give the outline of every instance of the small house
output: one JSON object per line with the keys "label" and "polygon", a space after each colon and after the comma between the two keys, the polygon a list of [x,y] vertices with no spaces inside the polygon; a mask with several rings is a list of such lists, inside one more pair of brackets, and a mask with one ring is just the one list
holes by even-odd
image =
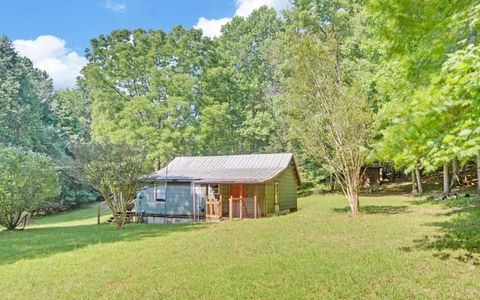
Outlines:
{"label": "small house", "polygon": [[178,157],[173,160],[164,168],[146,177],[146,183],[142,190],[137,194],[136,211],[139,217],[149,223],[161,223],[165,222],[174,223],[196,220],[214,221],[224,219],[256,218],[294,211],[297,209],[297,188],[301,182],[292,153],[282,153],[280,154],[262,154],[215,156]]}

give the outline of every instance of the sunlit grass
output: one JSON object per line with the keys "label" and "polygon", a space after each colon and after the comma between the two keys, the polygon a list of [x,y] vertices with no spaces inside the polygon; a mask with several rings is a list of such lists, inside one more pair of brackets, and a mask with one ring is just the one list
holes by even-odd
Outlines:
{"label": "sunlit grass", "polygon": [[93,207],[36,220],[37,225],[24,231],[0,233],[0,288],[3,298],[163,298],[291,298],[390,298],[447,298],[479,299],[480,280],[478,267],[472,263],[455,259],[456,254],[464,253],[465,249],[442,249],[452,254],[447,258],[438,256],[438,250],[418,246],[418,240],[442,234],[442,228],[435,226],[434,222],[447,222],[452,218],[442,206],[414,203],[410,197],[390,196],[363,198],[364,214],[355,218],[350,217],[346,209],[347,203],[340,195],[311,196],[299,200],[299,211],[285,216],[207,225],[128,225],[121,232],[111,225],[96,225],[96,209]]}

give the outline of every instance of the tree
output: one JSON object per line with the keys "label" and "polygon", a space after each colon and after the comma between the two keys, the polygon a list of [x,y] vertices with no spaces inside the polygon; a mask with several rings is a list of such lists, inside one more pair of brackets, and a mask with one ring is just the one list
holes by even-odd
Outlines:
{"label": "tree", "polygon": [[126,142],[122,142],[112,143],[104,141],[102,142],[93,142],[86,144],[78,144],[74,147],[76,155],[79,159],[84,169],[85,177],[87,181],[98,189],[112,212],[115,219],[117,228],[121,230],[127,221],[127,212],[134,206],[137,192],[144,183],[141,178],[145,173],[145,161],[147,153],[144,149],[132,146]]}
{"label": "tree", "polygon": [[324,164],[335,177],[349,203],[353,215],[357,214],[360,207],[359,200],[361,169],[367,154],[366,148],[369,135],[369,129],[372,119],[372,115],[367,99],[357,87],[346,85],[338,75],[337,60],[330,48],[311,36],[303,35],[296,40],[296,46],[293,50],[292,64],[289,69],[290,76],[286,81],[290,109],[289,120],[295,137],[299,139],[306,151],[320,162]]}
{"label": "tree", "polygon": [[88,92],[93,105],[92,136],[95,140],[107,139],[113,142],[126,141],[133,145],[143,145],[147,147],[151,164],[158,168],[160,164],[165,164],[168,157],[176,155],[190,155],[198,153],[198,147],[195,147],[198,132],[199,112],[203,107],[200,78],[205,71],[211,44],[209,39],[202,37],[201,31],[195,29],[187,30],[178,26],[168,33],[158,30],[117,30],[106,36],[101,36],[92,40],[92,49],[87,52],[88,64],[83,71]]}
{"label": "tree", "polygon": [[[434,0],[432,1],[421,1],[412,6],[410,2],[386,1],[371,1],[369,4],[375,14],[376,26],[380,38],[384,40],[382,46],[390,57],[383,62],[381,70],[384,79],[380,81],[382,92],[389,101],[384,107],[384,111],[397,111],[394,117],[389,118],[380,113],[384,123],[380,137],[383,155],[387,154],[394,161],[402,160],[406,170],[422,168],[427,171],[436,170],[443,166],[444,182],[443,192],[448,193],[450,188],[449,173],[449,164],[455,165],[457,160],[466,161],[465,153],[473,154],[472,146],[465,152],[458,150],[471,143],[464,141],[464,146],[451,143],[455,132],[460,132],[458,124],[467,124],[472,117],[460,104],[468,94],[459,95],[454,91],[461,90],[464,73],[473,70],[465,67],[456,68],[451,65],[463,66],[462,50],[469,44],[474,44],[478,27],[478,18],[480,7],[476,1],[456,1]],[[447,74],[448,67],[452,73]]]}
{"label": "tree", "polygon": [[[280,120],[277,119],[275,101],[277,96],[281,94],[280,72],[277,65],[270,58],[272,40],[277,38],[278,34],[284,31],[285,25],[274,9],[264,6],[251,13],[249,17],[236,16],[228,23],[222,27],[222,35],[218,40],[216,47],[219,58],[216,68],[221,69],[223,73],[232,79],[222,80],[222,84],[228,87],[221,90],[211,90],[207,88],[203,91],[215,102],[221,104],[228,103],[225,114],[231,122],[227,128],[225,137],[229,138],[227,143],[230,147],[225,150],[231,153],[253,153],[264,152],[274,148],[281,148],[285,145],[279,145],[278,132],[283,129]],[[207,84],[212,78],[207,77]],[[228,131],[233,133],[228,136]],[[208,117],[204,113],[203,118]]]}
{"label": "tree", "polygon": [[372,41],[366,10],[359,1],[347,0],[321,1],[313,0],[292,0],[292,8],[285,13],[286,25],[285,33],[279,36],[275,55],[277,63],[283,72],[285,93],[288,103],[284,111],[289,121],[291,139],[301,145],[302,151],[308,154],[332,174],[348,200],[353,214],[359,211],[360,170],[366,159],[366,150],[375,98],[375,79],[372,75],[379,56]]}
{"label": "tree", "polygon": [[46,202],[59,194],[60,188],[56,169],[48,157],[42,154],[39,154],[17,148],[0,148],[0,224],[10,230],[15,229],[23,220],[25,213],[33,212]]}
{"label": "tree", "polygon": [[98,195],[91,188],[81,183],[70,171],[68,167],[70,161],[75,159],[70,150],[70,142],[89,138],[90,106],[84,92],[80,89],[54,92],[51,80],[46,73],[33,67],[32,62],[28,59],[20,56],[16,53],[10,40],[6,37],[0,37],[0,144],[8,146],[17,147],[48,155],[59,168],[59,179],[61,187],[61,193],[52,201],[45,202],[39,209],[46,211],[54,211],[68,208],[81,203],[94,200]]}
{"label": "tree", "polygon": [[[26,58],[21,57],[16,53],[10,40],[4,36],[0,36],[0,143],[6,145],[23,147],[38,152],[44,152],[49,149],[46,148],[47,141],[51,142],[56,139],[48,134],[55,133],[51,126],[46,121],[48,118],[48,100],[52,92],[52,84],[46,73],[34,68],[31,61]],[[55,147],[49,151],[56,151]]]}
{"label": "tree", "polygon": [[49,103],[50,110],[54,116],[57,126],[62,135],[66,136],[70,142],[76,143],[81,142],[88,142],[90,139],[92,106],[88,93],[82,85],[81,81],[79,81],[80,85],[75,89],[59,90],[55,92]]}

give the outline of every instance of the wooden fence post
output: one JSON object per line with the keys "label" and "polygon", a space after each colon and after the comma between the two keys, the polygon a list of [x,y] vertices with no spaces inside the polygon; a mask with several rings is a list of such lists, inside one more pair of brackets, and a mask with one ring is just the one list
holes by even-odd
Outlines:
{"label": "wooden fence post", "polygon": [[258,215],[258,210],[257,212],[258,208],[257,195],[257,186],[255,183],[254,188],[254,218],[256,219]]}
{"label": "wooden fence post", "polygon": [[97,223],[99,226],[100,222],[100,219],[101,209],[99,204],[97,207]]}
{"label": "wooden fence post", "polygon": [[239,204],[239,218],[242,219],[243,219],[243,199],[242,195],[240,195]]}

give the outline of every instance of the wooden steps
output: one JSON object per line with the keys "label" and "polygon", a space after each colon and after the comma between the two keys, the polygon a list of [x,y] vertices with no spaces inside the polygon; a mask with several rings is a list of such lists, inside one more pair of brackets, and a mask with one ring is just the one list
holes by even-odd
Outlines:
{"label": "wooden steps", "polygon": [[[137,213],[135,212],[127,212],[126,214],[127,222],[125,223],[134,223],[134,221],[136,222],[137,217]],[[105,222],[110,223],[115,223],[115,218],[116,217],[112,216]],[[119,215],[120,213],[116,214]]]}

